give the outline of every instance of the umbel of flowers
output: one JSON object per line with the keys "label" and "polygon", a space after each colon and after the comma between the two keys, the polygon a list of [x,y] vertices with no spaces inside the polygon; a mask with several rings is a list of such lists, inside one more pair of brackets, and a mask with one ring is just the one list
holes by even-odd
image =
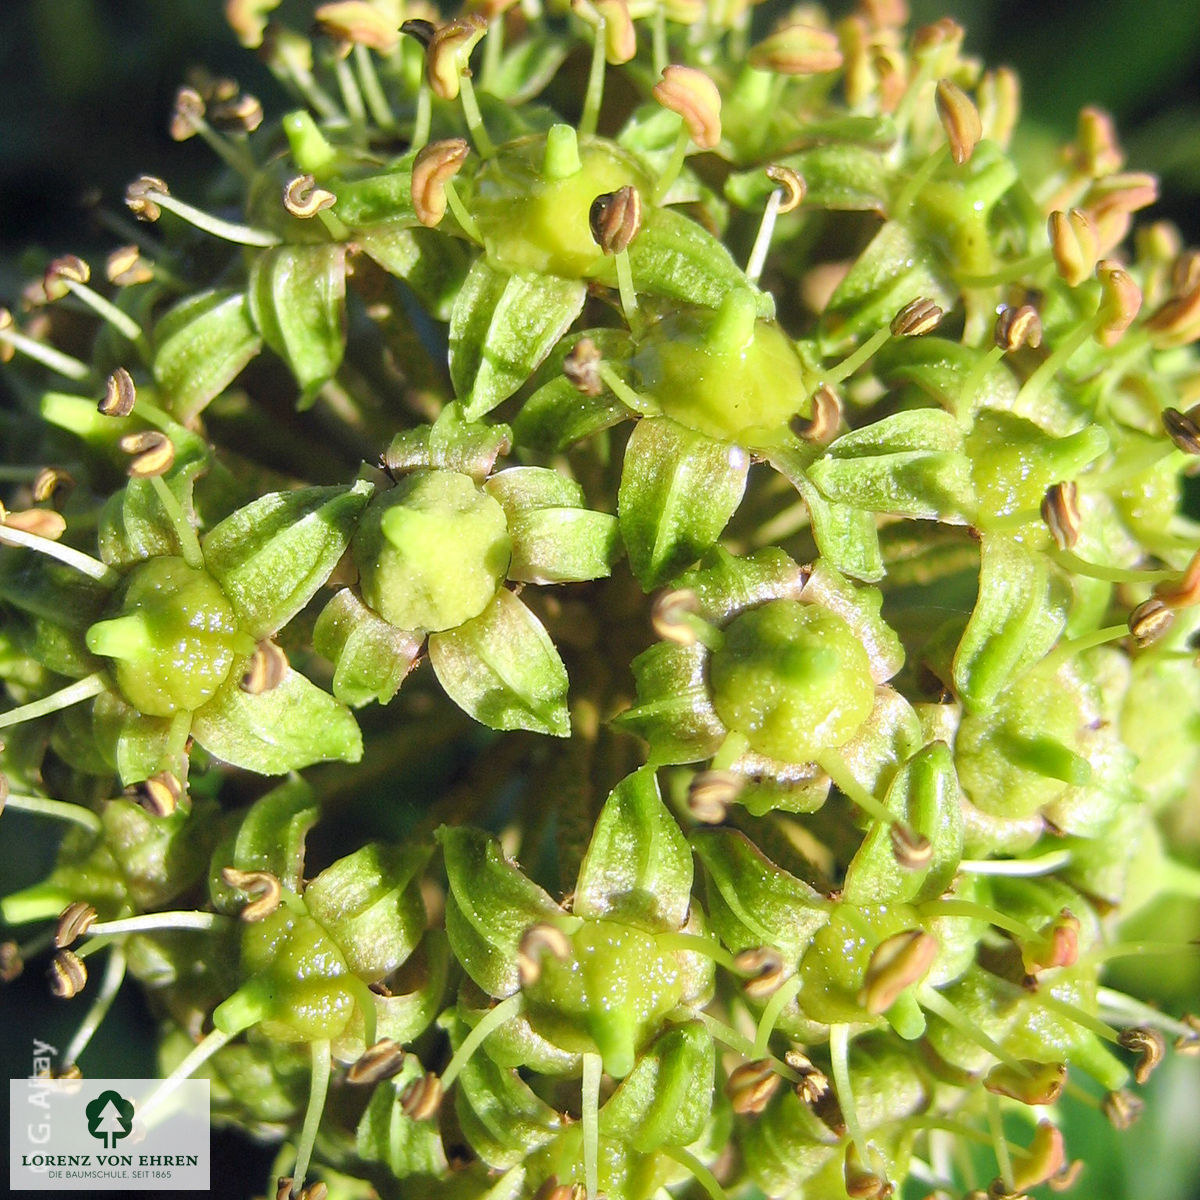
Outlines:
{"label": "umbel of flowers", "polygon": [[455,17],[403,0],[339,0],[292,19],[278,0],[229,0],[229,24],[278,77],[293,103],[272,115],[233,81],[199,74],[177,93],[170,134],[207,141],[219,159],[209,194],[181,197],[156,175],[135,178],[103,273],[65,253],[0,311],[0,384],[6,396],[0,547],[1,836],[54,838],[54,865],[0,897],[3,978],[36,968],[82,1014],[55,1070],[79,1073],[125,979],[137,981],[154,1013],[164,1101],[182,1078],[209,1076],[218,1117],[279,1146],[276,1195],[647,1200],[660,1195],[884,1198],[909,1180],[937,1196],[1070,1188],[1082,1170],[1060,1132],[1066,1104],[1093,1104],[1122,1130],[1142,1108],[1137,1090],[1167,1052],[1200,1050],[1198,1019],[1159,1011],[1150,968],[1110,987],[1108,963],[1181,957],[1182,945],[1133,940],[1122,926],[1165,895],[1200,896],[1185,814],[1200,776],[1200,527],[1181,510],[1181,484],[1200,452],[1200,259],[1168,224],[1141,220],[1157,180],[1129,168],[1109,119],[1089,108],[1049,175],[1021,166],[1016,78],[965,57],[955,21],[909,29],[903,3],[866,2],[839,21],[810,6],[772,24],[749,4],[646,0],[474,5]]}

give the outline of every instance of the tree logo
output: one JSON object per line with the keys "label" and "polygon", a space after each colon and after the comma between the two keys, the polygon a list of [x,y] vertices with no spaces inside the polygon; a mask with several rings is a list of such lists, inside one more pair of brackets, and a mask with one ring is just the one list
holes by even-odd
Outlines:
{"label": "tree logo", "polygon": [[112,1089],[103,1092],[87,1105],[85,1111],[90,1135],[103,1141],[106,1149],[112,1150],[118,1140],[126,1137],[131,1132],[134,1114],[134,1104]]}

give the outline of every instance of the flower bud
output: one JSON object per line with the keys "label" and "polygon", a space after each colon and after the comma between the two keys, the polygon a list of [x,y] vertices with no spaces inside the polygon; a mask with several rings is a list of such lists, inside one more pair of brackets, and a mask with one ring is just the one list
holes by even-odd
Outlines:
{"label": "flower bud", "polygon": [[453,138],[429,143],[417,155],[413,163],[411,188],[414,208],[421,223],[428,227],[436,227],[444,217],[447,207],[446,184],[460,170],[469,152],[468,142],[461,138]]}
{"label": "flower bud", "polygon": [[794,23],[786,25],[750,49],[747,57],[750,65],[758,69],[786,75],[808,75],[826,73],[842,67],[843,56],[837,35],[833,31],[804,24]]}
{"label": "flower bud", "polygon": [[654,97],[666,108],[677,113],[683,118],[693,142],[702,150],[713,149],[721,140],[721,97],[716,85],[708,75],[695,68],[672,64],[663,69],[661,80],[653,88]]}
{"label": "flower bud", "polygon": [[979,112],[974,103],[952,80],[943,78],[938,82],[935,92],[935,99],[938,115],[948,140],[952,158],[955,164],[961,166],[970,159],[982,135],[982,125]]}

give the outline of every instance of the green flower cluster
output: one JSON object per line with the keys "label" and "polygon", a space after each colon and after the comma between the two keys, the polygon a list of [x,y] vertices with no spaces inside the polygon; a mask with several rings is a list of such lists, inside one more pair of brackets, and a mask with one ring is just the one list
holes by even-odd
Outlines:
{"label": "green flower cluster", "polygon": [[[1176,953],[1173,945],[1122,940],[1122,921],[1166,893],[1200,897],[1200,875],[1168,854],[1163,833],[1200,778],[1200,527],[1180,512],[1180,485],[1200,450],[1200,259],[1167,224],[1131,224],[1157,196],[1154,177],[1129,171],[1106,115],[1087,109],[1052,175],[1031,178],[1010,154],[1018,83],[962,54],[963,29],[949,19],[910,32],[903,4],[871,0],[839,22],[808,6],[770,30],[739,0],[495,0],[449,20],[405,0],[341,0],[316,6],[311,34],[277,21],[279,0],[228,0],[228,18],[298,103],[274,121],[232,81],[202,76],[177,94],[171,135],[204,138],[223,160],[205,209],[142,175],[125,196],[137,224],[96,285],[81,258],[57,257],[0,322],[5,414],[0,587],[4,803],[67,826],[49,876],[0,900],[5,925],[31,928],[2,947],[5,978],[46,950],[54,993],[92,999],[59,1069],[72,1073],[127,975],[139,981],[159,1021],[163,1087],[207,1074],[220,1116],[281,1147],[279,1196],[649,1200],[659,1194],[877,1199],[912,1178],[939,1196],[1069,1188],[1076,1174],[1057,1121],[1065,1088],[1124,1128],[1167,1044],[1200,1050],[1200,1027],[1104,984],[1111,958]],[[385,811],[444,755],[457,760],[402,840],[381,834],[341,857],[305,853],[308,831],[352,805],[363,828],[396,829]]]}

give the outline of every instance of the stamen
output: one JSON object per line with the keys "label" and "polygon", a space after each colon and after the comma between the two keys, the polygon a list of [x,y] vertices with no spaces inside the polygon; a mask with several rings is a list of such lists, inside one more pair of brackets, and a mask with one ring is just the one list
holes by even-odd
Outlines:
{"label": "stamen", "polygon": [[707,1193],[711,1200],[728,1200],[726,1193],[710,1169],[686,1149],[667,1146],[659,1149],[660,1153],[685,1167]]}
{"label": "stamen", "polygon": [[497,1004],[486,1013],[469,1033],[442,1073],[440,1081],[442,1090],[449,1090],[457,1076],[478,1047],[491,1032],[519,1013],[523,1004],[523,995],[518,992]]}
{"label": "stamen", "polygon": [[598,1122],[600,1085],[603,1069],[601,1055],[594,1053],[586,1052],[582,1055],[581,1108],[582,1138],[585,1184],[589,1200],[599,1200],[598,1173],[599,1129]]}
{"label": "stamen", "polygon": [[783,959],[779,951],[768,945],[744,950],[737,954],[734,961],[735,971],[746,977],[742,990],[752,999],[766,999],[775,993],[783,983],[785,976]]}
{"label": "stamen", "polygon": [[159,932],[166,930],[185,930],[209,932],[229,927],[232,923],[232,919],[221,914],[199,911],[177,911],[146,914],[104,922],[95,923],[86,931],[89,937],[109,937],[119,935]]}
{"label": "stamen", "polygon": [[971,874],[1016,877],[1035,877],[1053,873],[1070,863],[1072,856],[1070,850],[1053,851],[1041,856],[1027,859],[961,860],[958,866],[959,871]]}
{"label": "stamen", "polygon": [[168,129],[170,137],[177,142],[184,142],[197,134],[225,164],[244,177],[251,178],[256,170],[256,165],[246,146],[233,143],[217,132],[206,120],[206,103],[196,88],[185,86],[178,89]]}
{"label": "stamen", "polygon": [[68,948],[96,922],[98,915],[97,910],[91,905],[83,901],[74,901],[66,907],[60,915],[55,929],[54,944],[57,949]]}
{"label": "stamen", "polygon": [[73,1067],[92,1039],[108,1012],[124,980],[127,961],[123,947],[115,944],[111,949],[98,992],[87,1014],[63,1052],[62,1062],[65,1068]]}
{"label": "stamen", "polygon": [[1021,940],[1035,942],[1041,935],[1032,926],[993,907],[977,901],[952,898],[939,898],[923,902],[918,906],[922,916],[927,918],[960,916],[983,921],[1009,933]]}
{"label": "stamen", "polygon": [[1014,1178],[1012,1161],[1004,1134],[998,1094],[988,1090],[986,1099],[989,1129],[1000,1177],[1006,1190],[1010,1192],[1014,1191]]}
{"label": "stamen", "polygon": [[271,232],[223,220],[171,196],[165,183],[156,177],[141,176],[126,188],[126,205],[142,220],[153,222],[159,219],[162,209],[170,212],[210,235],[236,244],[266,248],[280,244],[281,239]]}
{"label": "stamen", "polygon": [[362,92],[374,123],[384,132],[393,132],[396,127],[396,119],[381,85],[367,46],[356,42],[352,52]]}
{"label": "stamen", "polygon": [[304,1120],[298,1142],[296,1163],[293,1178],[301,1186],[307,1172],[324,1108],[332,1067],[331,1044],[328,1038],[312,1042],[311,1052],[310,1092]]}
{"label": "stamen", "polygon": [[1123,1089],[1108,1091],[1101,1103],[1101,1110],[1108,1121],[1117,1131],[1124,1131],[1130,1128],[1141,1115],[1144,1108],[1144,1101]]}
{"label": "stamen", "polygon": [[848,1062],[849,1026],[845,1024],[833,1024],[830,1028],[829,1043],[833,1084],[847,1131],[861,1162],[865,1163],[869,1161],[866,1141],[858,1117],[852,1090]]}
{"label": "stamen", "polygon": [[519,979],[522,987],[531,987],[540,979],[542,958],[548,954],[561,962],[570,958],[572,948],[567,934],[555,925],[548,923],[540,923],[532,926],[524,933],[518,947],[518,963]]}
{"label": "stamen", "polygon": [[764,1009],[756,1030],[755,1043],[756,1054],[766,1055],[773,1030],[785,1008],[799,992],[804,984],[801,975],[794,975],[775,989]]}
{"label": "stamen", "polygon": [[[50,695],[0,714],[0,728],[12,726],[50,714],[90,699],[106,689],[107,684],[103,674],[94,673]],[[10,534],[0,526],[0,541],[6,540]],[[10,796],[7,802],[15,807],[22,807],[15,802],[20,798]],[[31,811],[35,810],[29,805],[24,805]],[[65,806],[74,808],[78,806]]]}
{"label": "stamen", "polygon": [[[166,817],[175,812],[184,796],[184,788],[179,778],[169,771],[161,771],[139,782],[128,791],[144,810],[156,817]],[[173,719],[179,719],[180,713]]]}
{"label": "stamen", "polygon": [[58,291],[71,294],[84,303],[121,335],[137,346],[145,358],[151,358],[149,345],[141,328],[133,318],[89,286],[90,270],[85,262],[75,256],[67,256],[53,260],[49,265],[45,275],[45,286],[48,298],[55,299]]}
{"label": "stamen", "polygon": [[950,79],[942,78],[935,88],[935,103],[939,119],[946,134],[952,159],[957,166],[962,166],[970,159],[975,148],[982,136],[982,124],[979,112],[975,105],[962,89]]}
{"label": "stamen", "polygon": [[418,220],[427,227],[436,227],[444,217],[448,202],[449,182],[460,169],[469,153],[468,143],[463,138],[450,138],[425,145],[415,156],[412,171],[411,196]]}
{"label": "stamen", "polygon": [[585,396],[594,397],[600,395],[605,387],[598,368],[602,361],[602,355],[594,340],[585,336],[577,342],[564,360],[563,373],[576,389]]}
{"label": "stamen", "polygon": [[91,374],[91,368],[79,360],[37,340],[17,331],[10,310],[0,307],[0,361],[9,361],[15,352],[19,351],[60,375],[78,381],[86,380]]}

